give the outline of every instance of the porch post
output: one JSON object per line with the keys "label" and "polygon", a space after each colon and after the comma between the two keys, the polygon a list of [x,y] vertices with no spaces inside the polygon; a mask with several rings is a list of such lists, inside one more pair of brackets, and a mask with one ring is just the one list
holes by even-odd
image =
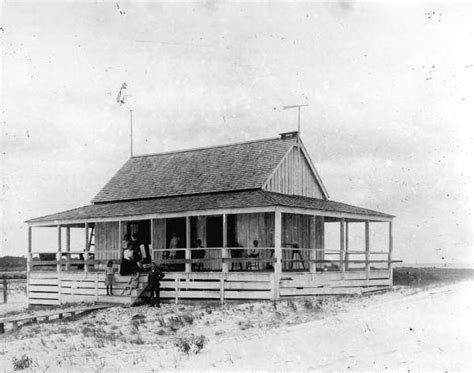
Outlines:
{"label": "porch post", "polygon": [[[122,229],[122,222],[120,221],[118,221],[118,252],[117,257],[118,259],[122,259],[122,254],[123,250],[122,245],[123,234]],[[153,231],[151,229],[151,233],[150,240],[152,244]],[[152,255],[152,252],[150,252],[150,255]]]}
{"label": "porch post", "polygon": [[274,265],[274,281],[273,296],[273,300],[280,300],[280,280],[282,269],[282,250],[281,246],[282,224],[282,213],[280,207],[275,207],[275,218],[274,237],[275,257],[276,261]]}
{"label": "porch post", "polygon": [[370,279],[370,236],[369,225],[370,221],[368,220],[366,221],[365,222],[365,263],[366,279]]}
{"label": "porch post", "polygon": [[229,272],[229,265],[227,261],[224,261],[224,259],[228,258],[228,254],[227,245],[228,247],[227,238],[227,214],[223,214],[223,230],[222,228],[223,234],[223,243],[222,254],[221,256],[223,260],[222,261],[222,272],[226,273]]}
{"label": "porch post", "polygon": [[[86,221],[85,226],[85,239],[84,256],[84,260],[87,261],[88,261],[89,257],[88,250],[89,252],[89,236],[88,231],[89,225]],[[88,264],[86,263],[84,263],[84,271],[87,272],[88,272]]]}
{"label": "porch post", "polygon": [[57,271],[60,272],[61,270],[61,263],[58,262],[61,261],[62,257],[61,256],[62,243],[61,230],[61,225],[58,224],[57,227],[57,235],[58,233],[57,240],[57,255],[56,255],[58,263],[57,264]]}
{"label": "porch post", "polygon": [[66,270],[69,270],[70,268],[70,253],[69,255],[70,249],[70,227],[66,227],[66,253],[67,251],[66,260]]}
{"label": "porch post", "polygon": [[344,279],[345,265],[345,220],[343,217],[340,222],[340,266],[339,264],[341,274],[341,278]]}
{"label": "porch post", "polygon": [[349,268],[349,264],[350,256],[348,252],[349,252],[349,221],[346,221],[345,241],[345,270],[347,271]]}
{"label": "porch post", "polygon": [[315,273],[316,271],[316,262],[313,262],[317,259],[317,254],[316,250],[318,245],[317,246],[316,227],[316,216],[312,215],[310,218],[310,249],[311,247],[310,254],[310,273]]}
{"label": "porch post", "polygon": [[390,281],[391,286],[393,286],[393,275],[392,271],[393,271],[391,260],[392,260],[393,244],[393,223],[391,220],[389,223],[389,243],[388,262],[388,269],[389,273]]}
{"label": "porch post", "polygon": [[27,270],[28,276],[31,271],[32,265],[31,267],[32,255],[32,227],[30,226],[28,226],[28,246],[27,265]]}
{"label": "porch post", "polygon": [[[190,220],[190,216],[186,216],[186,247],[185,256],[186,260],[190,260],[191,258],[191,249],[190,251],[191,243],[191,233]],[[192,268],[191,263],[186,262],[185,267],[185,272],[187,273],[191,272]]]}

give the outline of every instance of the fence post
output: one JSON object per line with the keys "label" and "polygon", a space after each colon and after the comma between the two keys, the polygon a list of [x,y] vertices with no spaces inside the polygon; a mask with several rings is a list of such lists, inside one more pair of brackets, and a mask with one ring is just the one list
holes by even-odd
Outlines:
{"label": "fence post", "polygon": [[99,274],[100,273],[96,272],[95,281],[95,297],[97,303],[99,300]]}
{"label": "fence post", "polygon": [[4,303],[7,303],[7,280],[4,276],[3,281],[3,299]]}
{"label": "fence post", "polygon": [[178,304],[179,294],[179,285],[180,281],[179,276],[180,275],[176,274],[175,283],[175,304]]}
{"label": "fence post", "polygon": [[58,297],[59,303],[61,306],[63,302],[62,299],[62,280],[61,271],[59,271],[58,274]]}

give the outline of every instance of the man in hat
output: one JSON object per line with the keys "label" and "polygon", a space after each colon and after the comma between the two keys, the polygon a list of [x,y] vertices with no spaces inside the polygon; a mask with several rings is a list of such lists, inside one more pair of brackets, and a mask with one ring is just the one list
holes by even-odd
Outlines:
{"label": "man in hat", "polygon": [[157,307],[160,307],[160,280],[164,278],[164,274],[156,264],[157,263],[152,263],[152,267],[148,275],[148,286],[150,290],[150,306],[153,307],[155,306],[155,303],[157,303]]}

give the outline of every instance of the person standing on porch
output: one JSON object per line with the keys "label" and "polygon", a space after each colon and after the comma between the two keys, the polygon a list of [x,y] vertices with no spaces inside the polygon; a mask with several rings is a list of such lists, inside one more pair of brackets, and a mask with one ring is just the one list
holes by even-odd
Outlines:
{"label": "person standing on porch", "polygon": [[[172,249],[176,249],[179,247],[180,239],[176,234],[177,233],[173,233],[170,241],[169,248]],[[169,256],[170,256],[170,259],[175,259],[176,255],[176,250],[170,250],[171,252]]]}
{"label": "person standing on porch", "polygon": [[164,278],[164,274],[156,264],[157,263],[152,263],[152,268],[148,275],[148,284],[150,291],[150,306],[153,307],[155,306],[160,307],[160,280]]}

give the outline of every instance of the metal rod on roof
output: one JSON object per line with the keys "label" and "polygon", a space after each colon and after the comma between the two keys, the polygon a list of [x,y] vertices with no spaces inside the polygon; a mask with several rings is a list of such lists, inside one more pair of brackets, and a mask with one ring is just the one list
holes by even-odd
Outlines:
{"label": "metal rod on roof", "polygon": [[298,135],[297,140],[299,140],[300,134],[300,122],[301,118],[300,111],[301,107],[308,106],[308,104],[298,104],[300,105],[295,105],[283,106],[283,110],[291,109],[296,108],[298,109],[298,119],[297,126]]}
{"label": "metal rod on roof", "polygon": [[130,157],[133,157],[133,112],[131,108],[130,111]]}

